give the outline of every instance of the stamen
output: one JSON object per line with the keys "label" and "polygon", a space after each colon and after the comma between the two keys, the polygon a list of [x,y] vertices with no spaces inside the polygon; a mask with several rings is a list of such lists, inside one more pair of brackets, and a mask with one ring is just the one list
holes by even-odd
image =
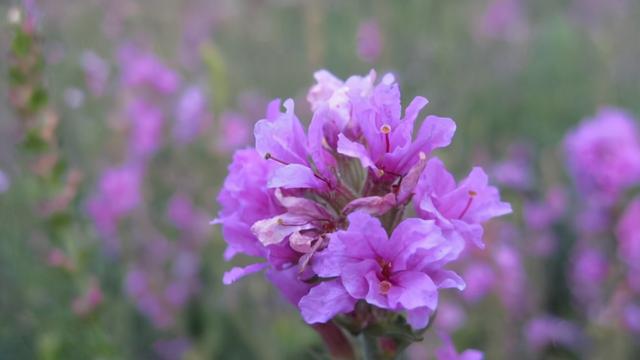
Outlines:
{"label": "stamen", "polygon": [[389,281],[385,280],[383,281],[381,281],[379,285],[379,291],[382,295],[386,295],[389,291],[391,289],[392,285]]}
{"label": "stamen", "polygon": [[390,125],[386,124],[385,124],[381,126],[380,131],[385,135],[386,151],[387,153],[390,152],[390,140],[389,135],[391,131],[392,130]]}
{"label": "stamen", "polygon": [[273,160],[284,165],[288,165],[290,164],[286,162],[279,159],[275,157],[270,153],[267,152],[264,157],[267,160]]}
{"label": "stamen", "polygon": [[461,219],[466,213],[469,209],[472,203],[476,195],[477,197],[477,192],[473,191],[474,190],[469,190],[468,193],[469,197],[465,206],[461,213],[458,217],[458,219]]}

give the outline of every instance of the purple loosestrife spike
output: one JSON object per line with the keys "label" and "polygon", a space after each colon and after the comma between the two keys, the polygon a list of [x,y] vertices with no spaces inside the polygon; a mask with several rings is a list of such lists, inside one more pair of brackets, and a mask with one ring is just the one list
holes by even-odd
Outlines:
{"label": "purple loosestrife spike", "polygon": [[[236,151],[218,199],[222,209],[214,223],[222,225],[223,236],[228,246],[224,257],[228,260],[239,254],[261,259],[245,267],[233,267],[224,275],[223,282],[228,285],[248,274],[264,271],[267,277],[300,312],[304,320],[309,324],[326,323],[339,314],[363,326],[387,318],[378,314],[402,314],[413,330],[425,328],[437,307],[439,290],[447,288],[464,289],[465,283],[455,272],[445,269],[446,265],[457,260],[468,241],[481,245],[482,224],[491,218],[511,212],[509,204],[500,201],[498,190],[488,185],[487,175],[479,168],[474,168],[468,178],[457,184],[438,159],[428,159],[432,151],[449,145],[457,127],[451,119],[427,116],[413,139],[413,130],[420,111],[427,103],[426,98],[416,97],[402,113],[400,89],[392,74],[387,74],[377,83],[374,70],[366,76],[353,76],[344,81],[323,70],[314,75],[317,82],[307,94],[313,114],[307,132],[295,114],[293,100],[285,100],[283,113],[278,98],[268,105],[265,118],[257,122],[254,129],[255,147]],[[405,208],[412,202],[422,218],[403,218]],[[507,257],[505,267],[512,265]]]}
{"label": "purple loosestrife spike", "polygon": [[587,119],[567,135],[564,142],[566,156],[569,168],[580,191],[602,203],[611,204],[628,188],[640,182],[640,135],[636,120],[628,113],[619,109],[606,107],[599,110],[595,117]]}

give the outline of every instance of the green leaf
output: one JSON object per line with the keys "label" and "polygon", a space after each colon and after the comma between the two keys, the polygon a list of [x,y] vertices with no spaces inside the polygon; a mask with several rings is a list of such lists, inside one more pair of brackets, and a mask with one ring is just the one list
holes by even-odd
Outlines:
{"label": "green leaf", "polygon": [[48,149],[49,145],[42,137],[40,133],[35,129],[30,129],[25,136],[23,143],[23,147],[27,150],[34,153],[40,153],[45,151]]}
{"label": "green leaf", "polygon": [[18,57],[22,57],[28,55],[31,50],[33,46],[33,40],[32,36],[27,33],[21,28],[17,28],[16,31],[15,36],[13,40],[12,47],[12,52]]}
{"label": "green leaf", "polygon": [[46,105],[48,101],[48,97],[47,93],[45,89],[41,87],[35,89],[31,95],[29,103],[29,109],[35,112],[41,109]]}

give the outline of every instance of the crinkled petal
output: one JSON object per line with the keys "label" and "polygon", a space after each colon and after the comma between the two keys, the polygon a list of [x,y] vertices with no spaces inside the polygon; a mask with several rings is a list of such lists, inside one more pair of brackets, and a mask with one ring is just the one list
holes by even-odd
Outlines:
{"label": "crinkled petal", "polygon": [[350,296],[346,291],[339,280],[325,281],[312,288],[306,296],[302,297],[298,304],[303,318],[308,324],[320,323],[324,323],[328,321],[336,315],[342,313],[347,313],[353,311],[357,300]]}
{"label": "crinkled petal", "polygon": [[269,265],[266,263],[255,263],[257,264],[252,264],[245,267],[234,267],[228,271],[224,273],[223,278],[223,282],[225,285],[229,285],[233,283],[243,277],[262,270]]}
{"label": "crinkled petal", "polygon": [[379,266],[374,260],[370,259],[358,263],[345,265],[341,275],[341,279],[344,287],[351,296],[357,299],[364,299],[369,290],[369,285],[366,279],[366,274],[375,271]]}
{"label": "crinkled petal", "polygon": [[286,189],[305,188],[314,188],[318,189],[324,187],[325,183],[318,179],[310,168],[306,166],[298,164],[289,164],[276,169],[274,173],[270,178],[268,184],[268,188],[282,188]]}
{"label": "crinkled petal", "polygon": [[369,153],[367,149],[362,144],[354,142],[348,139],[341,133],[338,137],[338,152],[343,155],[358,159],[359,159],[361,163],[364,168],[369,168],[375,171],[379,170],[378,169],[371,158],[369,157]]}
{"label": "crinkled petal", "polygon": [[271,268],[266,271],[266,276],[290,303],[296,306],[301,298],[309,292],[311,286],[298,278],[299,273],[297,268],[293,267],[288,269],[280,271]]}
{"label": "crinkled petal", "polygon": [[391,281],[393,285],[390,289],[388,295],[389,306],[393,309],[414,309],[424,307],[435,310],[438,302],[438,295],[437,286],[429,276],[422,272],[414,271],[401,271],[393,275]]}
{"label": "crinkled petal", "polygon": [[423,329],[426,328],[429,323],[431,315],[433,314],[433,310],[427,307],[422,307],[413,309],[407,311],[407,321],[411,327],[415,330]]}

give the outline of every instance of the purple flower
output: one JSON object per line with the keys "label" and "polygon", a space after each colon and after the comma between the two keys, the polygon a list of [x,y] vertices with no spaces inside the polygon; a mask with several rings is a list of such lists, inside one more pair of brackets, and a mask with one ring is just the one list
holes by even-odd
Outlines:
{"label": "purple flower", "polygon": [[481,351],[473,349],[468,349],[461,353],[458,353],[451,339],[447,334],[441,333],[440,335],[443,342],[443,346],[436,350],[435,355],[436,360],[480,360],[484,359],[484,355]]}
{"label": "purple flower", "polygon": [[551,316],[540,316],[530,321],[525,328],[525,333],[529,346],[536,351],[543,351],[547,346],[556,345],[560,345],[572,349],[578,349],[582,341],[582,335],[579,327],[569,321]]}
{"label": "purple flower", "polygon": [[482,241],[483,229],[480,225],[491,218],[511,213],[511,206],[507,203],[500,200],[498,189],[489,185],[487,176],[481,168],[475,167],[470,173],[467,178],[456,184],[454,177],[446,169],[442,161],[437,158],[432,158],[428,163],[416,187],[415,201],[417,213],[424,219],[434,219],[447,235],[460,236],[466,240],[475,244],[480,247],[485,247]]}
{"label": "purple flower", "polygon": [[382,50],[382,36],[379,24],[376,20],[372,19],[360,23],[357,34],[357,48],[358,56],[363,60],[370,63],[374,62],[379,56]]}
{"label": "purple flower", "polygon": [[527,21],[523,7],[522,0],[490,0],[489,4],[480,18],[477,24],[477,33],[484,37],[494,39],[500,39],[510,41],[518,40],[526,36],[527,28]]}
{"label": "purple flower", "polygon": [[222,224],[222,232],[228,247],[224,257],[230,259],[238,252],[251,256],[263,257],[267,254],[265,249],[250,229],[256,222],[282,213],[283,209],[275,197],[274,190],[267,187],[268,178],[274,171],[276,166],[275,162],[267,161],[254,150],[250,149],[236,151],[229,169],[229,173],[218,197],[218,201],[221,205],[221,210],[216,221]]}
{"label": "purple flower", "polygon": [[82,53],[81,60],[81,64],[85,74],[85,81],[90,92],[95,96],[99,96],[103,95],[109,78],[110,68],[107,62],[93,51],[87,50]]}
{"label": "purple flower", "polygon": [[152,89],[161,94],[169,94],[175,92],[179,86],[180,80],[177,73],[168,67],[157,57],[153,53],[145,51],[130,44],[126,44],[119,50],[119,57],[122,69],[122,80],[124,84],[130,87],[147,87]]}
{"label": "purple flower", "polygon": [[609,263],[603,253],[594,248],[588,248],[580,247],[575,250],[573,257],[572,266],[570,274],[571,283],[571,287],[578,301],[588,305],[593,303],[598,300],[601,294],[604,281],[607,279],[609,271]]}
{"label": "purple flower", "polygon": [[171,198],[167,207],[167,216],[173,225],[179,229],[186,230],[194,226],[194,221],[197,217],[196,210],[191,200],[185,194],[176,193]]}
{"label": "purple flower", "polygon": [[417,138],[413,142],[412,137],[415,121],[420,111],[428,102],[424,97],[417,97],[407,106],[403,117],[401,114],[400,91],[393,75],[387,73],[378,85],[373,88],[370,96],[362,100],[354,102],[352,111],[357,120],[365,145],[343,134],[338,134],[337,150],[340,154],[358,159],[364,168],[370,169],[376,176],[381,177],[387,173],[396,177],[405,175],[420,159],[420,153],[428,154],[435,149],[448,146],[455,132],[456,125],[451,119],[434,116],[428,116],[418,131]]}
{"label": "purple flower", "polygon": [[527,296],[526,292],[527,286],[527,278],[521,256],[513,246],[504,244],[495,249],[493,256],[498,270],[498,294],[503,304],[511,314],[520,315],[527,306]]}
{"label": "purple flower", "polygon": [[617,226],[616,231],[618,242],[618,252],[619,256],[627,266],[629,274],[630,284],[637,293],[640,293],[640,283],[637,279],[640,274],[640,230],[637,225],[640,224],[640,198],[635,198],[627,207],[622,216]]}
{"label": "purple flower", "polygon": [[141,171],[137,166],[125,165],[119,167],[106,169],[101,176],[98,186],[98,191],[94,199],[99,201],[105,210],[109,210],[118,216],[126,215],[138,206],[141,201],[141,195],[140,191],[141,183]]}
{"label": "purple flower", "polygon": [[217,139],[217,149],[223,153],[228,153],[247,144],[251,133],[249,121],[242,114],[237,112],[227,111],[220,115],[218,125],[219,127]]}
{"label": "purple flower", "polygon": [[575,181],[581,192],[586,197],[594,197],[601,202],[610,203],[616,200],[620,194],[628,188],[640,183],[640,140],[636,122],[630,114],[620,109],[608,107],[600,109],[594,118],[588,118],[566,136],[564,143],[568,164]]}
{"label": "purple flower", "polygon": [[509,149],[508,155],[507,159],[497,163],[493,166],[491,173],[493,178],[495,178],[497,183],[510,187],[517,190],[524,191],[531,189],[533,185],[533,176],[530,163],[531,161],[531,157],[530,150],[523,144],[513,144]]}
{"label": "purple flower", "polygon": [[135,158],[145,158],[155,153],[160,148],[163,136],[163,126],[164,120],[162,111],[155,106],[142,100],[138,99],[129,106],[128,111],[128,115],[132,124],[132,128],[130,138],[130,149]]}
{"label": "purple flower", "polygon": [[[255,141],[255,147],[259,154],[263,157],[277,163],[277,168],[269,180],[269,187],[278,187],[287,189],[300,188],[308,188],[322,191],[335,186],[335,180],[329,171],[322,175],[315,173],[310,158],[309,146],[306,134],[302,125],[294,112],[294,101],[290,99],[283,102],[286,112],[280,114],[276,119],[264,119],[257,122],[254,129]],[[313,164],[319,168],[327,168],[319,164]]]}
{"label": "purple flower", "polygon": [[0,193],[3,193],[7,191],[10,187],[10,180],[8,176],[1,170],[0,171]]}
{"label": "purple flower", "polygon": [[640,333],[640,306],[633,304],[628,304],[623,310],[623,321],[626,328],[635,333]]}
{"label": "purple flower", "polygon": [[564,215],[567,205],[567,197],[563,188],[559,187],[552,187],[547,192],[543,201],[535,202],[525,202],[523,210],[523,215],[525,222],[529,228],[536,230],[547,230],[551,225]]}
{"label": "purple flower", "polygon": [[180,143],[187,144],[192,142],[203,131],[211,117],[207,110],[207,101],[205,95],[201,89],[196,86],[193,86],[186,89],[183,93],[176,107],[175,116],[175,122],[173,128],[173,138]]}
{"label": "purple flower", "polygon": [[463,276],[467,285],[466,288],[462,294],[465,299],[466,300],[471,303],[475,303],[482,300],[493,288],[496,282],[496,275],[493,269],[488,264],[480,262],[474,262],[467,267]]}
{"label": "purple flower", "polygon": [[186,338],[173,338],[175,339],[158,340],[153,343],[153,348],[154,352],[158,355],[160,359],[165,360],[171,360],[182,359],[187,352],[192,346],[191,342]]}
{"label": "purple flower", "polygon": [[[460,328],[465,324],[467,317],[464,308],[455,302],[444,302],[438,306],[438,314],[435,321],[435,324],[437,328],[448,333],[454,332]],[[467,286],[469,286],[469,282],[465,279]]]}
{"label": "purple flower", "polygon": [[[437,306],[438,288],[464,288],[464,283],[458,275],[451,271],[441,269],[445,264],[456,259],[463,248],[463,243],[449,241],[444,238],[433,221],[414,219],[408,219],[399,224],[389,239],[379,220],[365,213],[357,212],[348,216],[349,225],[347,229],[333,233],[327,248],[316,256],[312,265],[314,272],[323,278],[336,278],[323,282],[310,290],[309,294],[302,298],[299,304],[303,318],[309,323],[326,322],[336,314],[352,311],[357,300],[364,300],[368,303],[384,309],[398,311],[407,310],[408,322],[416,329],[425,327]],[[357,247],[353,244],[364,244]]]}

